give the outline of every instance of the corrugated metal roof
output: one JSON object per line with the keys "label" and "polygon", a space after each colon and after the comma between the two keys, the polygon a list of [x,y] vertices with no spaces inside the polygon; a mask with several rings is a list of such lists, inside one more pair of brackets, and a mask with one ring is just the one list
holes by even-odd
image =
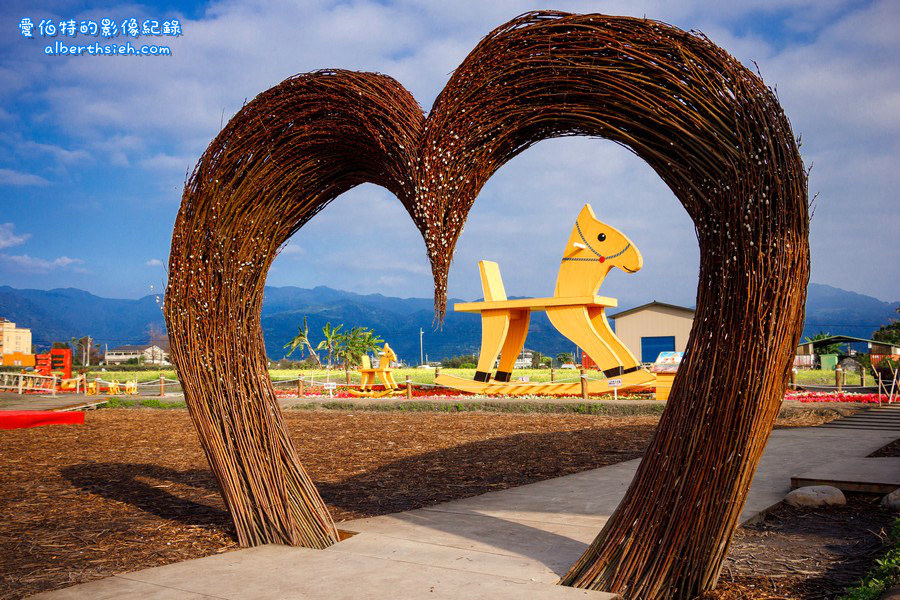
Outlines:
{"label": "corrugated metal roof", "polygon": [[656,306],[679,310],[691,313],[692,315],[696,312],[694,309],[677,305],[655,301],[636,307],[613,314],[608,315],[608,317],[613,319],[649,308]]}

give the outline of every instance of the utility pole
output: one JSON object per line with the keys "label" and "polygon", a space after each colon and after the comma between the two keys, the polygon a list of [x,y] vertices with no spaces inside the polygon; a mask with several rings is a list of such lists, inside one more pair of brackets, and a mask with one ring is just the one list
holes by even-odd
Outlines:
{"label": "utility pole", "polygon": [[424,360],[423,342],[423,338],[424,332],[422,328],[420,328],[420,365],[424,365]]}

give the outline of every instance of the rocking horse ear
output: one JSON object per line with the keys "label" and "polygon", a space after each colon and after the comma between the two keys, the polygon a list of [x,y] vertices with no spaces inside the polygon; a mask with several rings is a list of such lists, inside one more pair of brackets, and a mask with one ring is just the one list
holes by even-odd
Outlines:
{"label": "rocking horse ear", "polygon": [[578,220],[582,220],[584,218],[589,218],[594,220],[598,220],[595,214],[591,205],[586,203],[578,215]]}

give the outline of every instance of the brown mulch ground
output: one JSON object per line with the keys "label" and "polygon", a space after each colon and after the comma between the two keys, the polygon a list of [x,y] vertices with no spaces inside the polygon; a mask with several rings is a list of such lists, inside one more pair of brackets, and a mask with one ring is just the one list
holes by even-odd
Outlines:
{"label": "brown mulch ground", "polygon": [[897,439],[870,454],[869,457],[900,457],[900,439]]}
{"label": "brown mulch ground", "polygon": [[[232,528],[186,410],[104,410],[87,413],[85,426],[54,426],[0,432],[2,467],[0,474],[0,599],[10,599],[124,572],[222,552],[235,547]],[[657,423],[657,417],[613,417],[519,414],[286,411],[285,416],[296,447],[336,520],[397,512],[585,470],[641,456]]]}
{"label": "brown mulch ground", "polygon": [[895,514],[879,505],[880,496],[847,495],[847,506],[820,508],[798,508],[782,505],[766,514],[760,523],[737,530],[716,591],[706,596],[711,600],[778,599],[829,600],[839,598],[871,569],[874,561],[886,551],[889,531]]}
{"label": "brown mulch ground", "polygon": [[[0,600],[7,600],[123,572],[204,556],[235,548],[233,531],[186,411],[137,409],[88,412],[85,426],[0,431]],[[286,411],[285,415],[295,445],[337,521],[391,513],[537,481],[640,457],[659,419],[654,416],[609,417],[555,414]],[[779,426],[808,426],[827,421],[830,417],[794,415]]]}

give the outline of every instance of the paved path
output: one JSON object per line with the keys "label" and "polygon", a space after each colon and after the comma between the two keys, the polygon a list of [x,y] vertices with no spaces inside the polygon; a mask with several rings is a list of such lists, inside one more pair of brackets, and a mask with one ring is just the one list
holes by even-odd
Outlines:
{"label": "paved path", "polygon": [[[831,485],[844,491],[886,494],[900,487],[900,457],[849,457],[839,456],[834,460],[828,461],[805,470],[799,471],[792,476],[792,487],[800,487],[810,485]],[[823,426],[824,429],[855,432],[860,435],[868,435],[874,432],[882,432],[895,438],[900,438],[900,405],[884,405],[833,421]]]}
{"label": "paved path", "polygon": [[823,427],[834,428],[868,430],[900,431],[900,403],[889,405],[882,405],[827,423]]}
{"label": "paved path", "polygon": [[53,411],[60,410],[72,410],[96,404],[108,400],[108,396],[88,396],[72,394],[60,394],[55,397],[40,395],[21,395],[13,393],[0,392],[0,410],[20,411],[27,410]]}
{"label": "paved path", "polygon": [[[152,600],[215,598],[242,599],[332,599],[501,598],[612,598],[606,594],[571,589],[553,585],[598,533],[623,496],[640,461],[631,461],[507,490],[402,513],[341,523],[341,528],[358,534],[322,552],[274,545],[244,550],[117,576],[37,596],[48,600],[128,598]],[[742,524],[755,520],[761,512],[780,502],[789,489],[792,475],[831,461],[836,453],[847,458],[863,457],[899,437],[896,431],[820,427],[776,430],[771,436],[740,519]]]}

